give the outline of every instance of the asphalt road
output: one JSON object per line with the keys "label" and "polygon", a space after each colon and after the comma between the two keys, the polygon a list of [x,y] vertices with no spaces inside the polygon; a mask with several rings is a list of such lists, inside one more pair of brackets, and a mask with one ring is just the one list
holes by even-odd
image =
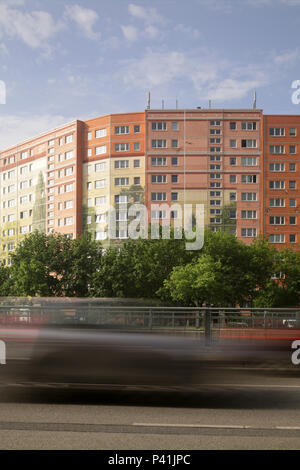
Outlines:
{"label": "asphalt road", "polygon": [[300,378],[282,373],[275,377],[262,372],[236,371],[224,381],[218,376],[220,383],[209,384],[182,391],[160,390],[88,391],[61,389],[32,390],[27,387],[0,385],[0,449],[66,449],[125,450],[130,449],[141,450],[155,449],[159,450],[242,449],[300,449]]}

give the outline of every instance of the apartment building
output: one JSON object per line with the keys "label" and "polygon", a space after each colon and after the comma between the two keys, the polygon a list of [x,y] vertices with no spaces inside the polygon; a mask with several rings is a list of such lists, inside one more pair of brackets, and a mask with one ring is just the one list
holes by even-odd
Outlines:
{"label": "apartment building", "polygon": [[296,246],[300,241],[300,234],[299,230],[300,220],[299,210],[300,202],[300,116],[292,115],[273,115],[271,116],[264,116],[264,169],[263,188],[264,194],[263,203],[264,207],[263,228],[263,232],[272,244],[278,248],[285,246]]}
{"label": "apartment building", "polygon": [[300,164],[298,153],[300,142],[300,116],[264,116],[261,109],[196,109],[182,110],[158,110],[148,109],[144,112],[108,115],[85,121],[74,121],[0,152],[0,256],[5,264],[10,264],[10,254],[26,234],[38,229],[46,233],[57,232],[74,238],[86,231],[92,232],[94,238],[107,244],[108,208],[115,207],[117,216],[116,239],[127,239],[128,206],[135,202],[146,203],[150,220],[162,221],[169,216],[174,220],[180,218],[184,204],[204,204],[206,225],[214,231],[224,230],[234,234],[246,243],[250,243],[257,235],[264,234],[276,247],[295,246],[300,242],[298,209]]}
{"label": "apartment building", "polygon": [[[153,210],[152,217],[167,217],[166,212],[161,204],[203,204],[205,209],[205,224],[214,231],[223,230],[235,234],[247,244],[262,231],[261,203],[262,143],[262,110],[204,110],[197,109],[193,110],[146,110],[147,139],[146,174],[147,174],[146,197],[148,207],[160,201],[162,210]],[[174,219],[178,215],[176,210],[171,212]]]}

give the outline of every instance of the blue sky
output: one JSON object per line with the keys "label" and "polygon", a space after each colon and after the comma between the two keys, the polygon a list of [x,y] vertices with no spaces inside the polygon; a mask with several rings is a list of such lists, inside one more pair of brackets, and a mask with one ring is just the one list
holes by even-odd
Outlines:
{"label": "blue sky", "polygon": [[213,107],[252,107],[253,91],[257,89],[257,106],[267,113],[300,114],[300,106],[292,103],[292,82],[300,79],[300,0],[63,0],[0,0],[0,80],[6,83],[6,104],[0,104],[0,145],[1,149],[76,118],[85,119],[103,114],[144,110],[147,103],[147,92],[151,91],[152,107],[160,107],[163,98],[166,107],[174,108],[177,99],[180,108],[207,107],[209,98]]}

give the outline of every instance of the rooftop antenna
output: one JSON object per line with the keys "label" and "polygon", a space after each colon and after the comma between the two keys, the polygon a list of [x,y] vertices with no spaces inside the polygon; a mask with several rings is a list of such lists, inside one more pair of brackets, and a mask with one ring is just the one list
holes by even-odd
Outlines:
{"label": "rooftop antenna", "polygon": [[162,110],[164,110],[164,100],[162,100]]}
{"label": "rooftop antenna", "polygon": [[148,100],[147,109],[150,110],[151,102],[151,95],[149,90],[148,95]]}
{"label": "rooftop antenna", "polygon": [[178,99],[176,99],[176,111],[178,108]]}
{"label": "rooftop antenna", "polygon": [[209,100],[209,109],[211,109],[211,100]]}
{"label": "rooftop antenna", "polygon": [[256,101],[257,97],[256,90],[254,92],[254,96],[253,109],[256,109]]}

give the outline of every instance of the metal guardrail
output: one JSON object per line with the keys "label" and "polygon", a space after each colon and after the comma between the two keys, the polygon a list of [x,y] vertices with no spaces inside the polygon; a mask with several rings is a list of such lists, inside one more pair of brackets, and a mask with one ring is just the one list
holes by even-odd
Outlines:
{"label": "metal guardrail", "polygon": [[110,301],[102,303],[100,299],[57,299],[49,301],[45,299],[23,299],[22,303],[14,302],[1,298],[0,303],[0,324],[41,325],[45,324],[56,325],[86,325],[102,327],[130,328],[152,330],[172,330],[205,332],[208,337],[222,329],[271,329],[300,327],[300,309],[261,309],[239,308],[193,307],[179,307],[123,305],[112,305]]}

